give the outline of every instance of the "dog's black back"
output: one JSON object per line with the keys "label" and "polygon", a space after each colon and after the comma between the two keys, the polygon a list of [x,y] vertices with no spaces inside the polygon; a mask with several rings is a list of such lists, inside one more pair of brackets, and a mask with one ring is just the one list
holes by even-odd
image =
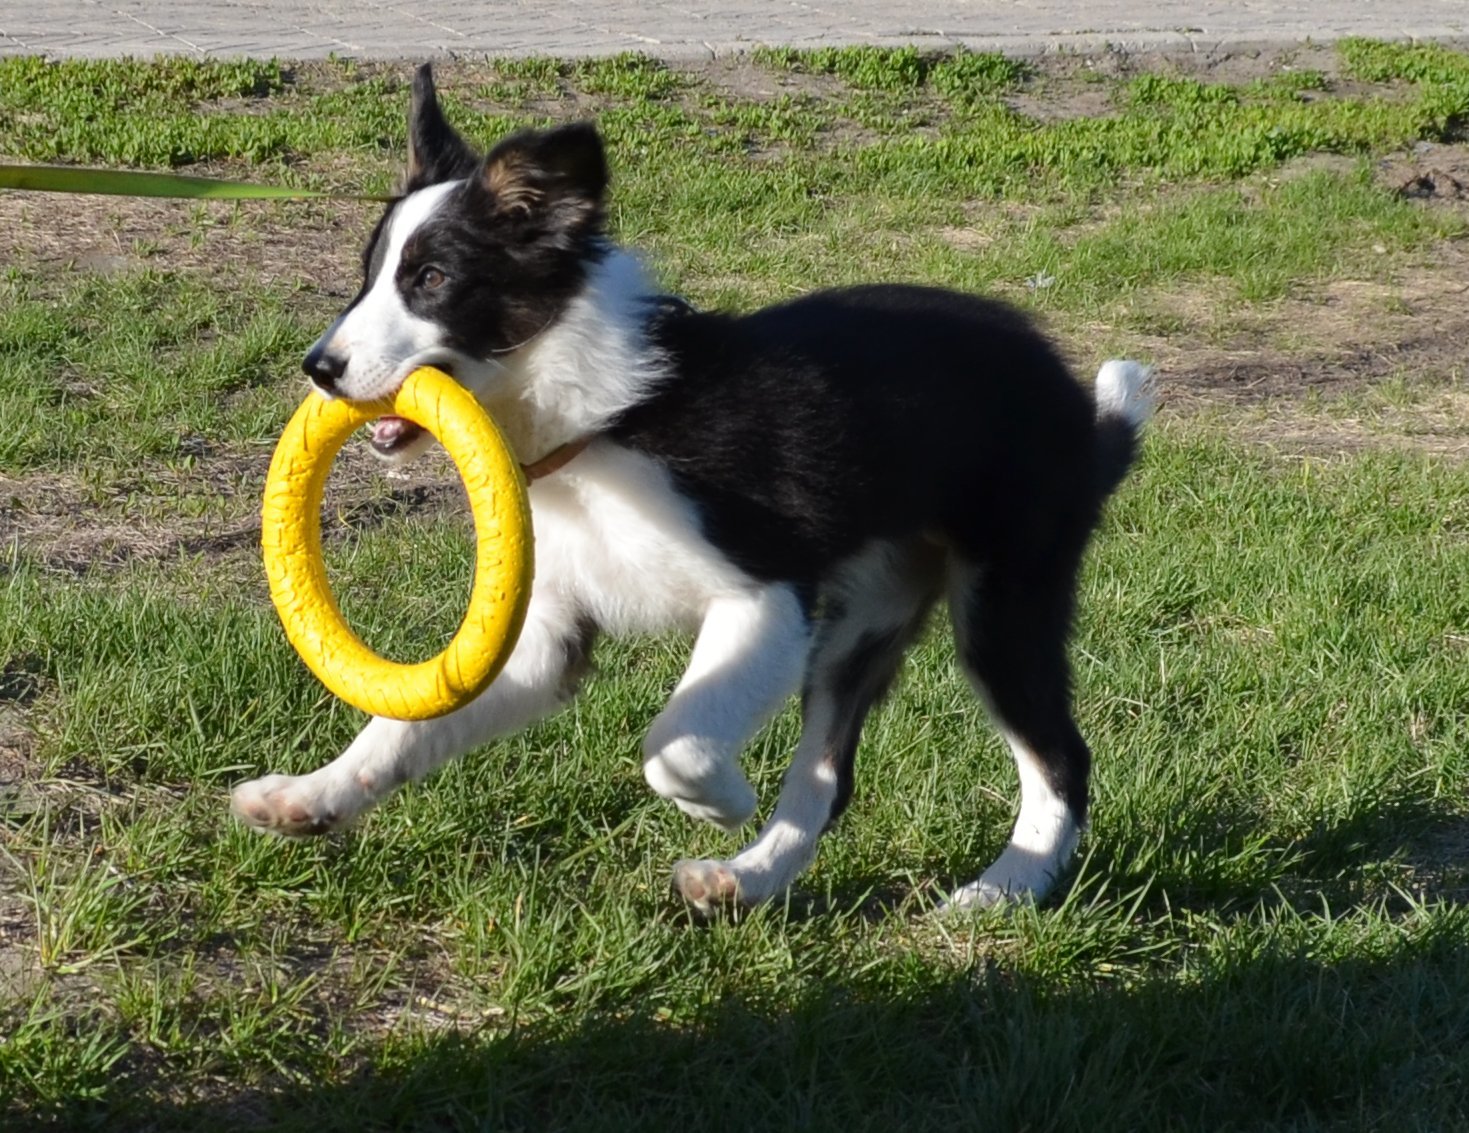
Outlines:
{"label": "dog's black back", "polygon": [[682,312],[655,318],[651,334],[677,376],[615,422],[611,435],[665,464],[700,508],[709,537],[745,569],[763,579],[817,583],[832,566],[870,540],[926,535],[981,561],[998,554],[1052,553],[1055,542],[1084,543],[1107,485],[1098,471],[1096,408],[1046,341],[1021,314],[1003,304],[929,287],[869,286],[822,292],[741,317]]}

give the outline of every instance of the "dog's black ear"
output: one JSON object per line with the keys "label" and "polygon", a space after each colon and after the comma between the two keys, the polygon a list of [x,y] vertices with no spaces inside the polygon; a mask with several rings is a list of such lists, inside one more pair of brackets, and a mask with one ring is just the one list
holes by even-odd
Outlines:
{"label": "dog's black ear", "polygon": [[425,63],[417,71],[413,80],[409,125],[408,165],[405,190],[410,191],[451,180],[463,179],[472,175],[478,165],[478,155],[448,123],[439,105],[430,64]]}
{"label": "dog's black ear", "polygon": [[609,174],[602,141],[595,127],[588,123],[575,123],[543,131],[525,131],[509,136],[494,147],[484,161],[478,184],[492,209],[508,216],[540,221],[555,226],[582,228],[600,225]]}

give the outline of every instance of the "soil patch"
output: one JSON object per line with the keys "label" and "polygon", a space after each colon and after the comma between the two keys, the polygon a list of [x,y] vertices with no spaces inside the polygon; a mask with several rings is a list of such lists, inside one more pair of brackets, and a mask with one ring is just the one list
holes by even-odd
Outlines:
{"label": "soil patch", "polygon": [[[1224,415],[1239,438],[1263,442],[1286,452],[1354,451],[1371,447],[1403,448],[1458,458],[1469,457],[1469,418],[1462,413],[1469,367],[1469,240],[1449,240],[1430,248],[1419,263],[1391,281],[1336,280],[1301,289],[1287,298],[1262,308],[1233,309],[1211,288],[1152,299],[1178,329],[1141,339],[1138,350],[1156,361],[1166,410],[1178,415]],[[1384,164],[1386,178],[1409,166],[1403,157]],[[1438,161],[1440,149],[1456,153],[1464,147],[1434,147],[1428,158]],[[1425,207],[1466,207],[1456,201],[1437,201]]]}
{"label": "soil patch", "polygon": [[1463,349],[1456,348],[1454,334],[1469,334],[1469,315],[1462,315],[1444,329],[1444,334],[1421,332],[1399,340],[1349,343],[1337,352],[1305,355],[1267,348],[1241,353],[1226,352],[1208,353],[1169,372],[1169,392],[1184,400],[1247,406],[1280,400],[1296,401],[1357,391],[1388,379],[1431,380],[1452,375],[1464,367]]}
{"label": "soil patch", "polygon": [[1405,198],[1430,204],[1446,205],[1461,205],[1469,203],[1469,143],[1439,144],[1421,141],[1408,153],[1391,157],[1378,164],[1377,179]]}
{"label": "soil patch", "polygon": [[[114,484],[103,499],[74,476],[50,474],[13,478],[0,474],[0,545],[14,545],[48,569],[76,575],[147,561],[165,561],[184,556],[238,555],[253,562],[259,555],[261,529],[258,513],[270,453],[246,455],[204,458],[186,473],[142,482]],[[403,472],[388,471],[363,445],[349,445],[340,454],[328,483],[323,510],[323,539],[329,544],[400,517],[467,513],[462,485],[446,454],[435,450]],[[226,504],[225,513],[196,518],[177,513],[179,496],[203,494]]]}

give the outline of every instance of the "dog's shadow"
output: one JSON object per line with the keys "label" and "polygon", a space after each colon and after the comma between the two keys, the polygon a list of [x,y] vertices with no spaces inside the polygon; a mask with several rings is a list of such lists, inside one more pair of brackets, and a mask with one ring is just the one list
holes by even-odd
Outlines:
{"label": "dog's shadow", "polygon": [[146,1128],[639,1130],[862,1129],[1080,1129],[1369,1127],[1448,1128],[1460,1098],[1457,1072],[1469,1023],[1469,956],[1461,933],[1396,934],[1351,957],[1289,946],[1242,949],[1179,973],[1056,981],[988,959],[943,968],[895,963],[807,983],[781,1002],[718,999],[679,1024],[663,1021],[651,1000],[572,1020],[548,1016],[377,1048],[372,1066],[333,1083],[298,1079],[270,1092],[251,1091],[205,1103],[164,1102],[149,1113]]}
{"label": "dog's shadow", "polygon": [[[939,915],[937,887],[857,879],[759,911],[757,918],[803,922],[792,949],[824,918],[840,933],[856,920],[891,924],[886,956],[834,977],[780,980],[783,998],[714,999],[670,1022],[653,987],[613,1009],[562,1017],[551,1013],[365,1042],[364,1067],[338,1078],[329,1066],[310,1081],[298,1073],[268,1090],[223,1087],[208,1100],[179,1100],[162,1066],[134,1065],[132,1099],[149,1098],[147,1113],[108,1114],[107,1128],[663,1130],[830,1129],[1083,1129],[1354,1127],[1448,1128],[1464,1118],[1459,1083],[1469,1025],[1469,926],[1455,905],[1466,902],[1469,818],[1416,803],[1361,809],[1274,850],[1288,862],[1288,884],[1252,885],[1248,871],[1199,879],[1163,872],[1151,878],[1133,912],[1209,919],[1226,936],[1234,919],[1270,923],[1271,903],[1292,908],[1306,935],[1240,934],[1245,947],[1190,945],[1197,959],[1060,977],[1014,953],[1028,934],[1003,929],[994,910],[966,921]],[[1081,926],[1067,915],[1096,895],[1125,890],[1138,879],[1126,838],[1084,857],[1076,875],[1033,918],[1049,941]],[[1433,924],[1415,929],[1413,910],[1374,910],[1369,864],[1391,861],[1423,883],[1402,901],[1447,904]],[[904,939],[939,925],[975,944],[947,962],[903,961]],[[1364,948],[1314,947],[1355,905],[1381,928]],[[1209,848],[1223,854],[1252,835],[1247,814],[1224,814]],[[1343,875],[1337,864],[1355,851],[1366,864],[1358,877]],[[690,947],[720,949],[716,936],[691,940]]]}

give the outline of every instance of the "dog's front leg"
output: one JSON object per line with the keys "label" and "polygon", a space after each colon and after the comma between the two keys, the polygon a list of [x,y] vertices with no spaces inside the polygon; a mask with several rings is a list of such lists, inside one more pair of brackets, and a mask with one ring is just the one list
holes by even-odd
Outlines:
{"label": "dog's front leg", "polygon": [[806,661],[810,631],[807,615],[794,589],[788,586],[770,586],[754,592],[717,598],[707,608],[688,668],[668,703],[652,725],[644,745],[644,774],[651,788],[689,814],[732,831],[748,820],[756,808],[756,794],[738,767],[738,754],[748,740],[799,687]]}
{"label": "dog's front leg", "polygon": [[254,828],[291,836],[317,835],[346,825],[405,782],[423,777],[446,762],[495,737],[513,732],[551,713],[571,698],[588,661],[596,630],[567,603],[538,595],[532,600],[523,631],[503,671],[483,694],[467,705],[441,718],[412,722],[374,717],[336,760],[303,777],[274,774],[238,785],[231,794],[234,813]]}

